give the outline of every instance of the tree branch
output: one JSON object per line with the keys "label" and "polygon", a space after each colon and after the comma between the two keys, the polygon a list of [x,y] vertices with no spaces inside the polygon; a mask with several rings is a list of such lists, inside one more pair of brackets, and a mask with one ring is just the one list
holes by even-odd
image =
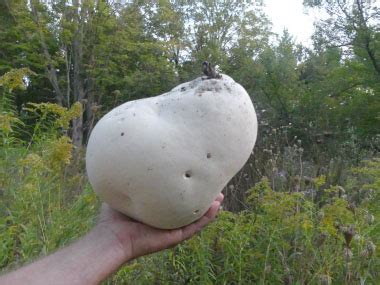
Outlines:
{"label": "tree branch", "polygon": [[37,0],[35,0],[30,2],[33,18],[34,21],[37,27],[40,39],[40,42],[44,56],[48,64],[46,67],[46,72],[49,80],[52,85],[56,95],[56,100],[59,105],[64,106],[64,97],[59,85],[57,75],[57,71],[53,65],[53,62],[46,43],[45,37],[41,28],[38,12],[36,8],[36,4],[38,5],[41,3]]}

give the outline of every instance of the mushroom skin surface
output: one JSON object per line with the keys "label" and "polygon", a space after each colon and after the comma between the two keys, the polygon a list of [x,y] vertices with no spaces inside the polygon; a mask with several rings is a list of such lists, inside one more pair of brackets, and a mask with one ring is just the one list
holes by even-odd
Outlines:
{"label": "mushroom skin surface", "polygon": [[245,164],[252,152],[256,140],[258,124],[253,104],[245,89],[224,73],[220,79],[205,79],[201,77],[179,85],[170,91],[159,96],[131,101],[116,107],[99,120],[92,132],[88,143],[86,155],[86,167],[90,183],[99,197],[113,208],[136,220],[160,229],[174,229],[190,224],[204,215],[213,201],[231,179]]}

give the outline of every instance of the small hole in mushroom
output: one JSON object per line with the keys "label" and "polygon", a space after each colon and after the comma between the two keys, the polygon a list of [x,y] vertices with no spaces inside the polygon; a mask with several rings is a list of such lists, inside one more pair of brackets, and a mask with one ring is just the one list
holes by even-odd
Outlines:
{"label": "small hole in mushroom", "polygon": [[199,210],[194,210],[196,211],[193,211],[194,216],[195,215],[199,213]]}
{"label": "small hole in mushroom", "polygon": [[210,154],[212,153],[207,153],[206,157],[209,159],[210,159],[212,155]]}
{"label": "small hole in mushroom", "polygon": [[185,176],[186,178],[190,178],[192,176],[192,172],[189,170],[185,172]]}
{"label": "small hole in mushroom", "polygon": [[121,136],[124,136],[124,132],[123,133],[122,131]]}

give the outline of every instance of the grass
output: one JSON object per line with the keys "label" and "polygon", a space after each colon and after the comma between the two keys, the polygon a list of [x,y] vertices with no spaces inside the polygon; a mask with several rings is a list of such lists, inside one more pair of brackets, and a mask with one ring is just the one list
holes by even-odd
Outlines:
{"label": "grass", "polygon": [[[173,249],[138,259],[124,266],[104,283],[109,284],[282,284],[355,284],[362,282],[366,284],[377,284],[380,280],[378,272],[380,258],[376,248],[370,248],[371,244],[378,248],[378,235],[379,231],[377,197],[363,199],[354,209],[350,209],[349,198],[341,198],[336,187],[325,189],[318,201],[307,198],[301,193],[276,192],[271,189],[269,180],[265,178],[249,191],[246,202],[247,210],[237,213],[222,211],[216,221],[199,235]],[[99,202],[91,189],[87,184],[81,193],[73,195],[72,181],[79,181],[77,176],[68,177],[66,167],[55,164],[61,172],[53,172],[45,166],[51,156],[47,147],[31,151],[26,157],[22,149],[7,150],[7,160],[2,160],[2,191],[0,225],[0,265],[3,270],[7,270],[53,251],[80,237],[92,227],[98,211]],[[368,177],[364,180],[372,183],[362,184],[363,189],[371,189],[379,183],[376,179]],[[368,165],[358,170],[363,177],[374,175]],[[353,227],[355,231],[351,242],[347,242],[347,227]],[[374,221],[368,221],[369,209],[376,214]],[[315,179],[316,183],[320,183],[320,179]],[[370,166],[377,168],[378,164]]]}
{"label": "grass", "polygon": [[[199,235],[173,249],[144,257],[127,264],[107,280],[103,284],[379,284],[380,278],[378,271],[380,264],[379,252],[380,214],[378,201],[380,190],[380,159],[363,162],[361,167],[354,169],[346,180],[346,185],[329,185],[324,176],[312,178],[307,190],[286,191],[284,186],[273,188],[272,177],[264,177],[246,195],[245,210],[237,213],[222,211],[217,220]],[[70,141],[61,131],[78,111],[65,110],[44,104],[32,106],[34,114],[42,113],[41,118],[47,119],[38,124],[38,130],[34,129],[33,143],[16,140],[10,131],[2,137],[3,144],[0,153],[0,269],[5,271],[33,260],[66,245],[86,233],[94,225],[100,202],[86,182],[79,153],[74,151]],[[77,155],[73,162],[73,151]]]}

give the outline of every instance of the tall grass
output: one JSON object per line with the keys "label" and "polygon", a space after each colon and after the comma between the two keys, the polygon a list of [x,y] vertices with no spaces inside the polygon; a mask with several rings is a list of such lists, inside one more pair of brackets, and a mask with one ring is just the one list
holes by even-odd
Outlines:
{"label": "tall grass", "polygon": [[[210,226],[198,236],[174,249],[135,261],[121,269],[107,284],[253,284],[378,284],[380,280],[378,269],[380,265],[379,255],[377,249],[379,223],[368,218],[368,205],[351,207],[347,199],[340,197],[337,187],[326,189],[325,196],[320,198],[320,205],[307,198],[301,193],[284,193],[272,191],[266,178],[251,189],[246,202],[250,209],[240,213],[221,212],[216,222]],[[378,208],[376,199],[365,201]],[[376,167],[380,166],[379,160]]]}
{"label": "tall grass", "polygon": [[33,121],[35,127],[31,128],[22,123],[13,105],[13,90],[24,88],[24,77],[31,73],[26,69],[11,71],[0,78],[0,113],[1,117],[0,132],[0,260],[0,269],[7,269],[46,254],[66,244],[72,240],[80,236],[91,227],[93,218],[97,211],[98,203],[94,194],[87,186],[79,193],[72,191],[84,183],[82,171],[71,171],[73,147],[69,139],[65,134],[71,120],[80,114],[82,106],[76,105],[68,110],[55,104],[44,103],[40,104],[30,104],[22,110],[26,121]]}
{"label": "tall grass", "polygon": [[[307,185],[298,188],[290,187],[271,177],[264,178],[247,192],[244,211],[237,213],[222,211],[216,221],[197,236],[173,249],[141,258],[127,264],[107,280],[104,284],[380,284],[378,269],[380,265],[379,251],[380,217],[379,195],[380,191],[380,159],[373,159],[352,170],[344,185],[330,185],[324,176],[310,177]],[[87,183],[79,162],[80,152],[73,158],[73,147],[66,133],[70,120],[82,112],[79,104],[68,110],[56,104],[30,104],[24,110],[34,122],[33,128],[24,127],[29,139],[22,139],[17,130],[23,127],[13,110],[6,110],[6,104],[2,104],[1,114],[9,118],[6,124],[0,124],[1,145],[0,153],[0,270],[9,270],[55,250],[80,237],[93,226],[98,210],[99,202]],[[7,96],[8,106],[11,99]]]}

